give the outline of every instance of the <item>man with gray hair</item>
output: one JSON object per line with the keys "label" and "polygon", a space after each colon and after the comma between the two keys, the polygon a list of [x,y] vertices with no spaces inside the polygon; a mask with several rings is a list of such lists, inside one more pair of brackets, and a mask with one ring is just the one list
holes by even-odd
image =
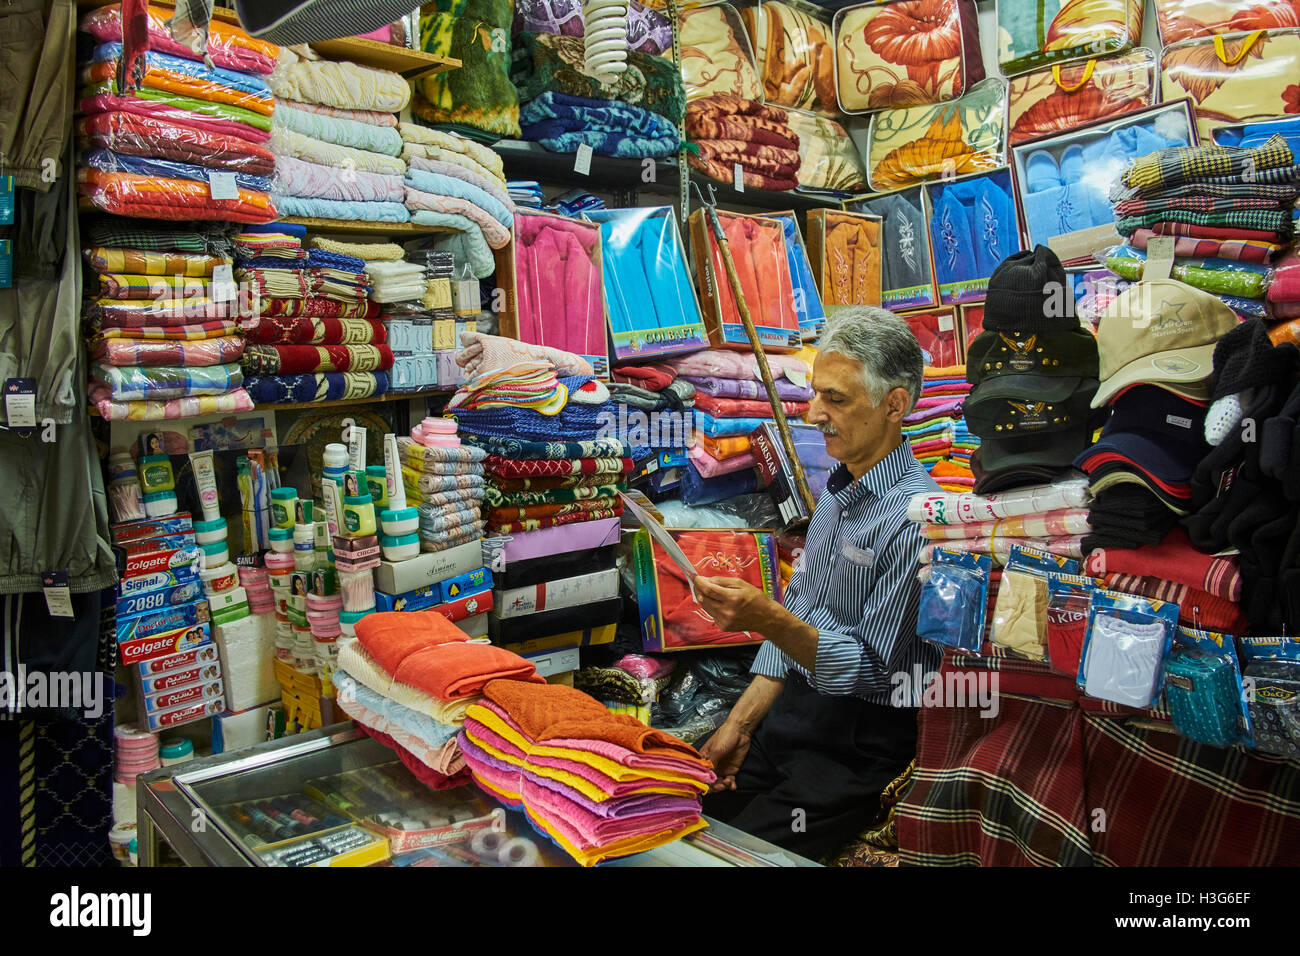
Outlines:
{"label": "man with gray hair", "polygon": [[739,578],[697,577],[693,583],[702,607],[725,631],[755,631],[766,638],[752,666],[753,680],[726,720],[701,749],[715,764],[719,780],[704,803],[705,812],[745,831],[815,859],[837,849],[876,817],[881,790],[904,770],[915,753],[920,686],[898,695],[895,675],[937,670],[940,653],[916,636],[920,590],[916,564],[923,541],[919,528],[905,516],[911,495],[939,490],[902,437],[902,421],[920,398],[923,375],[922,351],[905,321],[876,307],[852,307],[836,313],[822,337],[811,377],[815,394],[805,420],[822,430],[828,454],[839,461],[814,512],[782,606]]}

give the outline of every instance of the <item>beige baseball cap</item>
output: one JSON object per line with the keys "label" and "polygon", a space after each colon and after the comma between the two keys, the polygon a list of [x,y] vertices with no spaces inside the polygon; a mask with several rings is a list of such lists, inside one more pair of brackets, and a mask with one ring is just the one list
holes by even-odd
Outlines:
{"label": "beige baseball cap", "polygon": [[1195,402],[1210,400],[1214,349],[1220,338],[1240,323],[1235,312],[1212,294],[1169,278],[1134,283],[1110,303],[1100,318],[1097,336],[1100,385],[1090,405],[1095,408],[1105,404],[1130,385],[1155,384]]}

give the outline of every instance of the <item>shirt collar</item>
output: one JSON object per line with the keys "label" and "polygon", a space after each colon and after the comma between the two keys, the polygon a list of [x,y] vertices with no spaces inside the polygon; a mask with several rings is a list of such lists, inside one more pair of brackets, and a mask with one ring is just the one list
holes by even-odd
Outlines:
{"label": "shirt collar", "polygon": [[882,496],[900,480],[915,459],[909,443],[904,439],[899,446],[882,459],[860,478],[855,481],[845,465],[841,463],[832,472],[828,479],[827,490],[833,494],[843,507],[847,507],[861,500],[869,493],[878,498]]}

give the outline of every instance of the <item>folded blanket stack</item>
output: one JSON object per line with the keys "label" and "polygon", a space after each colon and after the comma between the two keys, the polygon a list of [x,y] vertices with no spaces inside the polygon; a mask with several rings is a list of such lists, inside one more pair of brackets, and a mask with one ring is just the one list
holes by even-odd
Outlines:
{"label": "folded blanket stack", "polygon": [[458,738],[465,764],[479,788],[507,806],[524,810],[531,825],[585,867],[673,842],[706,826],[700,815],[700,800],[716,777],[709,761],[684,742],[628,716],[614,715],[594,699],[571,687],[493,679],[484,686],[484,699],[470,706]]}
{"label": "folded blanket stack", "polygon": [[97,298],[87,303],[84,314],[93,369],[89,396],[105,419],[155,420],[226,411],[247,411],[254,405],[241,384],[240,361],[245,345],[234,320],[239,302],[224,286],[213,296],[213,271],[231,267],[231,226],[202,222],[181,229],[176,223],[101,218],[87,221],[82,256],[95,275]]}
{"label": "folded blanket stack", "polygon": [[539,142],[552,152],[575,153],[581,145],[589,146],[596,155],[629,158],[663,158],[673,155],[678,150],[680,141],[676,124],[661,114],[624,102],[546,91],[527,103],[520,111],[521,139]]}
{"label": "folded blanket stack", "polygon": [[915,408],[904,418],[903,431],[917,457],[945,491],[957,492],[972,491],[976,480],[970,467],[970,458],[980,441],[967,427],[962,414],[962,404],[972,387],[965,381],[965,366],[933,367],[924,368],[922,395]]}
{"label": "folded blanket stack", "polygon": [[[545,116],[555,105],[531,111],[528,104],[548,93],[630,108],[640,124],[646,112],[655,118],[657,127],[664,120],[675,128],[683,118],[685,110],[685,93],[680,71],[669,58],[633,49],[628,52],[627,69],[612,79],[598,79],[586,73],[584,43],[582,37],[564,36],[555,33],[525,31],[514,36],[511,77],[523,105],[524,139],[544,139],[542,135],[529,135],[529,124],[559,118]],[[593,135],[592,150],[609,155],[637,156],[633,145]],[[577,148],[548,144],[548,148],[570,153]],[[607,120],[611,114],[593,113],[588,115]],[[563,131],[550,126],[551,134],[558,135]],[[597,149],[598,142],[615,151]]]}
{"label": "folded blanket stack", "polygon": [[398,127],[402,142],[402,155],[408,166],[404,181],[404,200],[412,222],[454,230],[453,235],[437,237],[433,247],[453,254],[458,262],[468,261],[475,276],[482,279],[496,270],[493,251],[509,245],[515,206],[508,193],[501,157],[497,153],[455,132],[432,129],[404,122]]}
{"label": "folded blanket stack", "polygon": [[[1278,280],[1268,261],[1283,254],[1286,244],[1295,236],[1294,207],[1300,192],[1300,166],[1287,140],[1278,133],[1261,146],[1245,148],[1214,145],[1163,149],[1130,162],[1111,192],[1118,232],[1130,242],[1109,252],[1104,265],[1126,280],[1143,278],[1148,243],[1153,236],[1175,237],[1175,256],[1171,277],[1216,295],[1245,318],[1300,318],[1300,283],[1284,283],[1275,291]],[[1277,303],[1294,304],[1294,315],[1277,314]]]}
{"label": "folded blanket stack", "polygon": [[626,410],[628,426],[623,436],[630,446],[636,480],[645,479],[649,492],[664,492],[676,487],[681,475],[680,469],[651,467],[650,461],[664,455],[675,457],[688,454],[692,443],[692,410],[696,404],[696,386],[677,375],[677,370],[668,365],[655,364],[646,366],[629,366],[612,370],[613,381],[609,386],[612,401]]}
{"label": "folded blanket stack", "polygon": [[485,525],[481,511],[485,496],[484,462],[488,454],[481,449],[461,442],[454,419],[429,417],[413,427],[410,436],[397,439],[403,464],[402,471],[408,502],[417,506],[422,550],[428,552],[444,550],[481,538]]}
{"label": "folded blanket stack", "polygon": [[409,217],[404,201],[403,177],[406,171],[396,116],[410,101],[410,85],[398,74],[352,63],[323,60],[307,47],[285,48],[269,81],[276,98],[276,118],[269,143],[275,158],[275,197],[282,216],[405,223]]}
{"label": "folded blanket stack", "polygon": [[143,22],[129,25],[128,35],[139,33],[132,62],[124,63],[122,4],[112,4],[92,11],[81,20],[80,29],[93,37],[95,47],[80,67],[76,130],[84,148],[77,171],[79,192],[95,207],[117,215],[164,220],[266,223],[278,217],[270,192],[273,161],[267,148],[275,105],[266,77],[275,65],[280,50],[225,23],[213,30],[208,59],[172,39],[167,24],[173,11],[152,5],[144,9]]}
{"label": "folded blanket stack", "polygon": [[481,700],[485,683],[541,682],[532,663],[504,649],[470,641],[467,635],[437,611],[369,613],[355,624],[356,639],[340,643],[337,667],[332,676],[339,706],[370,735],[396,751],[404,764],[431,787],[442,789],[463,785],[471,780],[457,739],[469,706]]}
{"label": "folded blanket stack", "polygon": [[320,247],[307,250],[302,244],[307,227],[282,221],[265,227],[250,227],[236,237],[236,278],[256,294],[258,313],[241,320],[247,342],[242,357],[247,387],[258,404],[279,404],[362,398],[386,393],[394,360],[383,323],[377,321],[378,307],[371,299],[366,260]]}
{"label": "folded blanket stack", "polygon": [[483,142],[519,137],[519,113],[517,93],[509,78],[512,22],[514,17],[514,0],[436,0],[420,8],[420,47],[426,52],[460,60],[459,69],[424,75],[415,80],[416,93],[411,112],[421,121],[434,126],[454,125]]}
{"label": "folded blanket stack", "polygon": [[728,93],[718,93],[690,102],[686,116],[686,135],[699,150],[690,154],[689,165],[715,180],[733,183],[737,164],[742,168],[746,188],[772,190],[791,190],[799,185],[797,174],[800,167],[799,137],[789,125],[787,111],[775,106],[769,106]]}

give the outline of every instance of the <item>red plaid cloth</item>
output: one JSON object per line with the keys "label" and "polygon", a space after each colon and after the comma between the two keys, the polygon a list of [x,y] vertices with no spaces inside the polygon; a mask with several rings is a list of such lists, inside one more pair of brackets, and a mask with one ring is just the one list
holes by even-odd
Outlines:
{"label": "red plaid cloth", "polygon": [[600,474],[605,475],[630,473],[634,462],[629,458],[544,459],[509,459],[489,454],[484,463],[484,469],[488,474],[507,478],[572,476]]}
{"label": "red plaid cloth", "polygon": [[[901,865],[1269,865],[1294,863],[1294,847],[1300,844],[1300,761],[1206,746],[1129,718],[1160,716],[1159,712],[1137,712],[1078,696],[1071,678],[1051,674],[1047,666],[995,653],[987,657],[948,655],[939,675],[996,671],[999,684],[998,713],[985,718],[977,707],[928,707],[920,715],[914,784],[896,810]],[[1028,699],[1013,695],[1029,690],[1046,691],[1049,699]]]}

